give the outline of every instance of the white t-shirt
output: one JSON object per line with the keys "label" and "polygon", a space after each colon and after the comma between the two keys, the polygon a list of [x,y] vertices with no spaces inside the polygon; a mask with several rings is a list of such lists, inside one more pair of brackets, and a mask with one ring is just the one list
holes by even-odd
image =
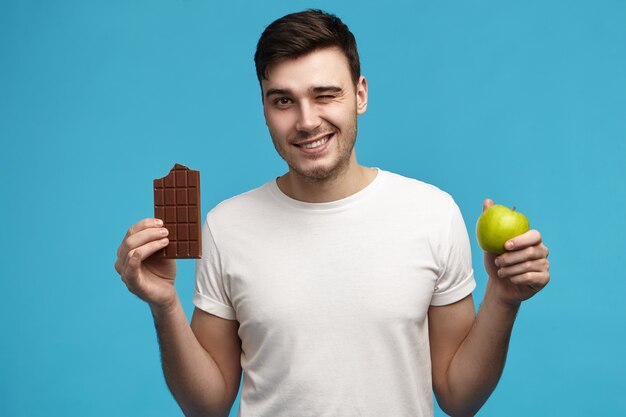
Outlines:
{"label": "white t-shirt", "polygon": [[305,203],[290,198],[282,193],[274,181],[223,202],[210,211],[203,227],[203,254],[197,265],[194,303],[198,308],[220,317],[239,321],[244,375],[239,413],[241,417],[328,417],[433,416],[432,383],[427,314],[429,306],[453,303],[467,296],[475,288],[468,235],[459,209],[448,194],[431,185],[379,169],[376,178],[363,190],[344,199],[327,203]]}

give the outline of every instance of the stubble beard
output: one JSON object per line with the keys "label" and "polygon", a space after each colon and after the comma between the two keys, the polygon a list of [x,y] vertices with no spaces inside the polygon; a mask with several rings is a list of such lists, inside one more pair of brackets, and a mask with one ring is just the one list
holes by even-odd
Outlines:
{"label": "stubble beard", "polygon": [[[298,140],[305,140],[309,138],[317,137],[326,133],[335,133],[333,140],[337,141],[338,151],[336,159],[331,165],[316,165],[311,169],[305,170],[290,161],[286,152],[282,145],[274,137],[270,131],[273,143],[276,150],[281,157],[289,165],[289,171],[293,173],[306,182],[311,183],[320,183],[335,180],[349,168],[350,161],[356,141],[357,131],[357,121],[355,116],[354,122],[345,130],[345,135],[338,129],[334,127],[327,129],[320,129],[310,133],[298,135]],[[320,159],[315,157],[310,157],[311,160]]]}

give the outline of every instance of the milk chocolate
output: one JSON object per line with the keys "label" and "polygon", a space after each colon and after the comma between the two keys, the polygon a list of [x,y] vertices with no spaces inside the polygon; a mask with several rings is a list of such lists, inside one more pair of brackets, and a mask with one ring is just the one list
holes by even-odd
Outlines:
{"label": "milk chocolate", "polygon": [[154,180],[154,208],[155,218],[161,219],[169,232],[168,236],[169,242],[168,246],[158,251],[154,255],[165,258],[201,258],[201,249],[200,176],[199,171],[191,170],[187,167],[176,163],[167,176]]}

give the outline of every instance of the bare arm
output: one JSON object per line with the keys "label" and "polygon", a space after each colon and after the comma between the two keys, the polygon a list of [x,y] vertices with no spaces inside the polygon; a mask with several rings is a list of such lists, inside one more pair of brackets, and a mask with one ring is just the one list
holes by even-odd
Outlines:
{"label": "bare arm", "polygon": [[162,365],[167,385],[186,416],[227,416],[232,406],[238,391],[241,374],[240,359],[241,344],[237,334],[238,322],[233,320],[226,320],[196,309],[190,326],[179,302],[170,311],[161,311],[152,309],[160,345]]}
{"label": "bare arm", "polygon": [[241,371],[239,362],[240,342],[237,333],[238,325],[236,321],[225,320],[203,312],[195,311],[191,326],[187,320],[174,287],[175,272],[175,260],[150,257],[154,252],[167,245],[167,231],[157,219],[145,219],[130,227],[119,249],[115,267],[129,290],[148,303],[153,315],[161,350],[163,369],[168,386],[186,416],[227,416],[237,393]]}
{"label": "bare arm", "polygon": [[[453,305],[429,308],[429,326],[433,381],[433,387],[440,406],[447,413],[453,416],[473,416],[484,404],[495,388],[503,371],[514,321],[522,301],[532,297],[549,282],[548,250],[543,244],[539,231],[532,230],[507,242],[513,244],[504,255],[496,256],[485,252],[484,263],[489,277],[484,298],[479,313],[475,314],[473,299],[469,296]],[[493,204],[492,200],[485,200],[484,209]]]}
{"label": "bare arm", "polygon": [[476,317],[471,295],[452,305],[437,307],[431,307],[429,311],[429,322],[433,385],[436,397],[442,410],[453,416],[472,416],[481,408],[495,388],[503,370],[512,329],[517,309],[503,308],[491,302],[487,294]]}

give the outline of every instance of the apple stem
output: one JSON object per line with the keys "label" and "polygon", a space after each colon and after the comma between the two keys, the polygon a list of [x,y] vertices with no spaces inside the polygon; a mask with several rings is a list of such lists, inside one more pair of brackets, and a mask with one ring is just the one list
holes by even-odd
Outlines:
{"label": "apple stem", "polygon": [[515,211],[516,210],[516,206],[513,206],[512,209],[512,211]]}

